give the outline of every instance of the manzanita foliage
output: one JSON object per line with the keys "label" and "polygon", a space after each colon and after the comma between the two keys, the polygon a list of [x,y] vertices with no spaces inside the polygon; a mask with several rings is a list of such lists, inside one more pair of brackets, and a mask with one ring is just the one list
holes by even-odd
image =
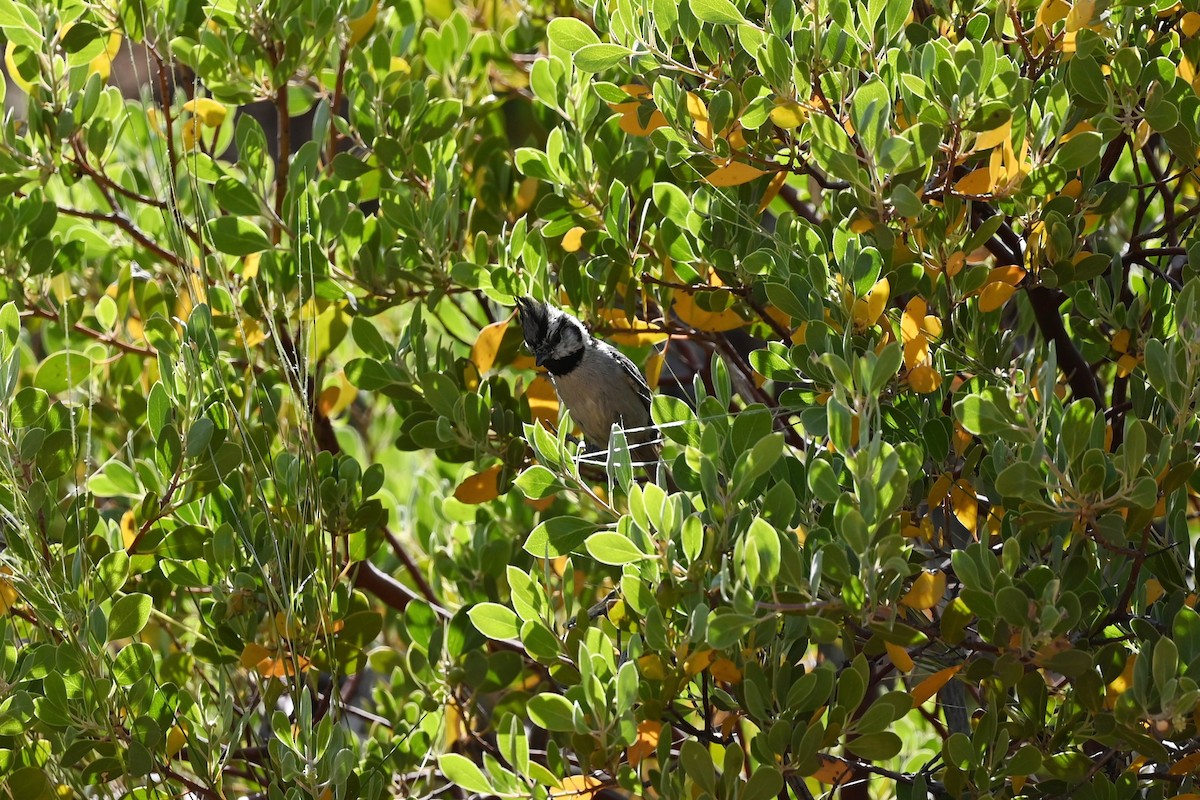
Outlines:
{"label": "manzanita foliage", "polygon": [[[7,94],[0,143],[0,687],[0,776],[9,798],[303,798],[628,796],[757,800],[822,797],[1195,798],[1200,761],[1200,618],[1195,607],[1200,369],[1200,2],[736,0],[545,2],[374,0],[0,0]],[[663,440],[661,468],[639,469],[619,433],[608,456],[581,453],[549,383],[524,352],[510,309],[520,293],[562,303],[645,367]]]}

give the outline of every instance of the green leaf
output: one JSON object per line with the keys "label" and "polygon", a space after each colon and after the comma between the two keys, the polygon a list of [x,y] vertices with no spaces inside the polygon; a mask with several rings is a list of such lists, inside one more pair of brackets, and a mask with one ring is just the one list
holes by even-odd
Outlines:
{"label": "green leaf", "polygon": [[216,249],[224,253],[237,256],[243,256],[270,249],[272,245],[266,234],[254,223],[242,217],[230,216],[223,216],[210,221],[207,226],[207,231]]}
{"label": "green leaf", "polygon": [[738,8],[729,0],[689,0],[690,7],[696,18],[702,22],[726,25],[736,25],[745,23],[746,19]]}
{"label": "green leaf", "polygon": [[438,765],[443,775],[448,779],[466,791],[486,795],[492,795],[497,792],[488,779],[476,764],[466,757],[455,753],[449,753],[438,756]]}
{"label": "green leaf", "polygon": [[574,54],[573,62],[577,68],[584,72],[597,73],[614,66],[627,59],[632,52],[629,48],[618,45],[602,43],[586,45]]}
{"label": "green leaf", "polygon": [[115,640],[134,636],[141,631],[149,620],[153,604],[150,596],[146,594],[134,593],[122,597],[114,602],[108,619],[107,641],[111,642]]}
{"label": "green leaf", "polygon": [[564,487],[555,474],[542,465],[533,465],[516,478],[514,483],[527,498],[538,499],[554,494]]}
{"label": "green leaf", "polygon": [[550,731],[570,732],[574,730],[573,718],[574,712],[574,707],[572,703],[560,695],[548,692],[536,695],[528,700],[526,708],[530,720],[543,729]]}
{"label": "green leaf", "polygon": [[1021,461],[1011,465],[1003,470],[996,478],[996,487],[999,492],[1006,497],[1028,500],[1036,499],[1045,487],[1045,481],[1037,467],[1028,462]]}
{"label": "green leaf", "polygon": [[636,545],[626,537],[618,533],[610,531],[600,531],[586,538],[586,549],[591,556],[602,563],[617,566],[645,559],[647,555],[638,549]]}
{"label": "green leaf", "polygon": [[768,765],[760,765],[754,770],[741,795],[741,800],[770,800],[779,796],[783,788],[783,778],[778,768]]}
{"label": "green leaf", "polygon": [[117,684],[121,686],[130,686],[147,676],[152,676],[155,672],[155,663],[154,652],[150,646],[143,642],[132,642],[121,649],[114,660],[112,667],[112,675]]}
{"label": "green leaf", "polygon": [[520,634],[520,620],[515,612],[505,606],[495,603],[485,602],[480,603],[469,609],[468,614],[471,621],[479,632],[492,639],[499,640],[514,639]]}
{"label": "green leaf", "polygon": [[583,545],[585,541],[598,527],[594,523],[578,517],[568,516],[550,518],[538,525],[530,534],[523,546],[525,551],[539,558],[553,558],[566,555]]}
{"label": "green leaf", "polygon": [[893,758],[899,753],[903,745],[903,740],[895,733],[890,730],[847,739],[845,744],[848,749],[865,760],[876,762]]}
{"label": "green leaf", "polygon": [[87,354],[77,351],[63,350],[51,354],[40,364],[34,377],[33,385],[52,396],[80,385],[90,376],[95,366],[91,358]]}
{"label": "green leaf", "polygon": [[601,43],[598,35],[583,21],[573,17],[562,16],[551,20],[546,29],[547,37],[551,43],[569,52],[574,53],[586,46]]}

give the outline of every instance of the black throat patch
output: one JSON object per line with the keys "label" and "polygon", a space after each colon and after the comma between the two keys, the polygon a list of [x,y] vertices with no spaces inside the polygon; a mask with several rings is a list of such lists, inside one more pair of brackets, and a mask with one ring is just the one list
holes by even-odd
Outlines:
{"label": "black throat patch", "polygon": [[561,358],[555,359],[549,359],[543,362],[544,366],[551,375],[556,376],[564,376],[568,374],[578,367],[582,360],[586,351],[586,347],[581,347],[575,352]]}

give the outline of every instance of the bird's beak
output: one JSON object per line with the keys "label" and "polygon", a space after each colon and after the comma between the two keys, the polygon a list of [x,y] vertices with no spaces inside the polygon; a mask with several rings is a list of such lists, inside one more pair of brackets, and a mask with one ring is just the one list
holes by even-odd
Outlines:
{"label": "bird's beak", "polygon": [[534,352],[535,365],[540,368],[544,366],[545,361],[548,360],[549,356],[548,354],[540,351]]}
{"label": "bird's beak", "polygon": [[531,302],[530,298],[522,296],[519,296],[514,299],[518,309],[522,315],[526,314]]}

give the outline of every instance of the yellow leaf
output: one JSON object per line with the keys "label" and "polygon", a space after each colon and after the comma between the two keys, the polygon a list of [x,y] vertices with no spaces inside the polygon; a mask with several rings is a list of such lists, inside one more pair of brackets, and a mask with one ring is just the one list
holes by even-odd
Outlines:
{"label": "yellow leaf", "polygon": [[1122,329],[1115,333],[1111,341],[1111,347],[1117,352],[1123,354],[1129,352],[1129,345],[1131,337],[1131,331],[1127,329]]}
{"label": "yellow leaf", "polygon": [[742,678],[742,672],[729,658],[721,657],[715,660],[709,668],[709,672],[715,679],[726,683],[735,684],[741,682]]}
{"label": "yellow leaf", "polygon": [[973,534],[976,530],[978,519],[978,504],[973,488],[966,480],[959,480],[953,484],[949,493],[951,506],[956,517],[961,525]]}
{"label": "yellow leaf", "polygon": [[490,501],[499,496],[498,479],[503,465],[496,465],[478,473],[474,474],[465,479],[455,490],[454,497],[462,503],[476,504]]}
{"label": "yellow leaf", "polygon": [[1131,374],[1140,362],[1140,358],[1130,354],[1124,354],[1117,360],[1117,373],[1119,377],[1126,377]]}
{"label": "yellow leaf", "polygon": [[921,394],[930,394],[939,388],[943,379],[941,374],[928,364],[921,364],[911,369],[908,374],[909,385],[917,392]]}
{"label": "yellow leaf", "polygon": [[922,329],[913,337],[903,342],[903,357],[905,368],[911,370],[928,361],[930,354],[928,344],[928,338]]}
{"label": "yellow leaf", "polygon": [[[0,576],[0,616],[8,614],[11,609],[19,598],[19,594],[10,581],[6,578]],[[7,567],[0,567],[0,574],[7,575],[11,575],[12,571]]]}
{"label": "yellow leaf", "polygon": [[257,643],[251,642],[245,645],[239,660],[241,666],[246,669],[257,669],[259,665],[270,658],[272,654],[267,648]]}
{"label": "yellow leaf", "polygon": [[957,181],[954,186],[954,193],[969,196],[984,196],[992,193],[994,186],[992,171],[988,166],[976,169]]}
{"label": "yellow leaf", "polygon": [[378,0],[373,0],[369,8],[362,16],[349,20],[348,27],[350,35],[347,46],[352,48],[356,45],[370,33],[377,19],[379,7]]}
{"label": "yellow leaf", "polygon": [[703,671],[715,660],[716,651],[709,649],[704,649],[692,653],[684,660],[683,665],[686,677],[691,678]]}
{"label": "yellow leaf", "polygon": [[889,658],[895,667],[903,673],[910,673],[914,666],[914,661],[907,651],[901,646],[885,641],[885,648]]}
{"label": "yellow leaf", "polygon": [[547,378],[540,376],[530,382],[525,394],[528,401],[533,419],[540,421],[549,429],[553,429],[557,422],[559,403],[557,396],[552,384]]}
{"label": "yellow leaf", "polygon": [[606,339],[617,344],[628,346],[641,346],[657,344],[664,341],[668,338],[668,334],[662,331],[658,327],[638,318],[631,320],[627,319],[624,312],[616,309],[604,309],[599,312],[599,316],[605,320],[614,331],[606,334]]}
{"label": "yellow leaf", "polygon": [[963,668],[960,664],[936,672],[921,681],[910,693],[913,700],[914,706],[919,706],[935,695],[943,687]]}
{"label": "yellow leaf", "polygon": [[1066,18],[1071,10],[1071,6],[1064,0],[1043,0],[1037,12],[1036,19],[1036,25],[1047,28],[1051,27],[1057,22]]}
{"label": "yellow leaf", "polygon": [[901,318],[901,341],[905,343],[923,333],[923,323],[927,310],[926,300],[918,295],[914,295],[907,304]]}
{"label": "yellow leaf", "polygon": [[183,747],[187,741],[186,731],[180,725],[176,725],[169,728],[166,738],[166,755],[168,759],[173,758]]}
{"label": "yellow leaf", "polygon": [[661,657],[656,654],[650,654],[638,658],[638,668],[641,675],[645,678],[650,680],[661,681],[665,679],[666,675],[666,671]]}
{"label": "yellow leaf", "polygon": [[790,130],[800,127],[807,118],[807,110],[793,100],[785,100],[775,106],[770,113],[770,117],[773,123],[779,127]]}
{"label": "yellow leaf", "polygon": [[947,583],[945,573],[938,571],[923,571],[914,581],[908,592],[900,600],[901,605],[916,610],[924,610],[932,608],[942,599],[945,593]]}
{"label": "yellow leaf", "polygon": [[931,336],[935,338],[940,338],[943,333],[943,328],[942,321],[936,315],[925,315],[923,323],[924,330]]}
{"label": "yellow leaf", "polygon": [[810,777],[823,784],[841,785],[850,780],[853,774],[852,770],[843,760],[824,754],[818,754],[821,765]]}
{"label": "yellow leaf", "polygon": [[999,309],[1009,300],[1016,291],[1015,287],[1006,283],[994,282],[984,286],[979,295],[979,308],[981,312],[986,313]]}
{"label": "yellow leaf", "polygon": [[243,260],[242,275],[244,280],[248,281],[257,277],[259,272],[261,253],[255,253],[247,255]]}
{"label": "yellow leaf", "polygon": [[561,240],[561,245],[566,252],[571,253],[577,252],[582,247],[582,237],[585,232],[584,227],[576,226],[568,230]]}
{"label": "yellow leaf", "polygon": [[764,194],[757,207],[757,213],[762,214],[776,197],[786,183],[788,175],[786,170],[781,170],[772,177]]}
{"label": "yellow leaf", "polygon": [[89,72],[98,74],[103,82],[107,82],[111,73],[112,62],[119,51],[122,41],[122,35],[118,32],[111,32],[105,51],[93,58],[89,63]]}
{"label": "yellow leaf", "polygon": [[183,105],[183,111],[193,113],[202,124],[208,127],[217,127],[223,123],[227,114],[227,109],[222,103],[207,97],[191,99]]}
{"label": "yellow leaf", "polygon": [[860,330],[875,325],[883,314],[890,296],[890,281],[886,278],[882,278],[867,292],[866,296],[856,301],[853,307],[852,313],[855,326]]}
{"label": "yellow leaf", "polygon": [[1096,0],[1075,0],[1074,4],[1071,9],[1066,18],[1066,31],[1071,32],[1077,31],[1082,28],[1090,24],[1095,13],[1096,4]]}
{"label": "yellow leaf", "polygon": [[120,526],[121,530],[123,546],[127,550],[132,546],[137,536],[138,529],[133,511],[131,510],[125,512],[122,517]]}
{"label": "yellow leaf", "polygon": [[[15,58],[17,45],[14,41],[10,40],[6,43],[5,54],[5,65],[7,74],[17,85],[21,90],[27,94],[32,94],[34,84],[23,77],[18,70]],[[108,76],[104,76],[106,81]]]}
{"label": "yellow leaf", "polygon": [[1200,13],[1193,11],[1189,11],[1183,17],[1180,22],[1180,29],[1186,38],[1193,38],[1200,29]]}
{"label": "yellow leaf", "polygon": [[718,168],[706,176],[705,180],[715,187],[727,187],[740,185],[751,181],[767,173],[743,162],[732,161],[724,166]]}
{"label": "yellow leaf", "polygon": [[869,232],[874,229],[875,223],[869,217],[857,214],[850,226],[851,232],[860,233],[864,233]]}
{"label": "yellow leaf", "polygon": [[1146,591],[1145,606],[1151,605],[1164,595],[1165,591],[1160,582],[1157,578],[1151,578],[1146,581]]}
{"label": "yellow leaf", "polygon": [[743,327],[746,323],[734,310],[728,309],[719,312],[702,309],[697,305],[695,295],[685,290],[677,289],[673,293],[673,308],[675,312],[684,323],[697,330],[707,332],[720,332],[732,330]]}
{"label": "yellow leaf", "polygon": [[181,122],[181,139],[184,150],[190,151],[194,149],[202,131],[202,124],[199,118],[195,117],[191,117]]}
{"label": "yellow leaf", "polygon": [[645,720],[637,724],[637,735],[635,741],[627,748],[627,755],[630,765],[636,768],[642,759],[655,753],[663,726],[661,722],[656,720]]}
{"label": "yellow leaf", "polygon": [[551,788],[548,795],[552,798],[566,798],[570,800],[591,800],[604,785],[601,781],[591,776],[581,775],[572,775],[562,779],[560,788]]}
{"label": "yellow leaf", "polygon": [[665,360],[665,353],[654,352],[647,358],[645,366],[645,377],[647,384],[651,390],[657,390],[660,381],[661,373]]}
{"label": "yellow leaf", "polygon": [[698,137],[706,147],[712,147],[713,132],[707,108],[703,100],[693,92],[687,92],[687,109],[694,122],[694,129]]}
{"label": "yellow leaf", "polygon": [[357,396],[358,390],[349,380],[343,371],[338,374],[338,383],[327,387],[322,392],[320,398],[320,407],[323,414],[328,417],[336,417],[349,407]]}
{"label": "yellow leaf", "polygon": [[996,128],[986,131],[977,134],[972,152],[981,152],[992,148],[1010,139],[1012,122],[1011,117]]}
{"label": "yellow leaf", "polygon": [[480,332],[472,347],[470,359],[481,375],[486,375],[494,366],[497,353],[509,324],[509,320],[505,319],[485,326]]}

